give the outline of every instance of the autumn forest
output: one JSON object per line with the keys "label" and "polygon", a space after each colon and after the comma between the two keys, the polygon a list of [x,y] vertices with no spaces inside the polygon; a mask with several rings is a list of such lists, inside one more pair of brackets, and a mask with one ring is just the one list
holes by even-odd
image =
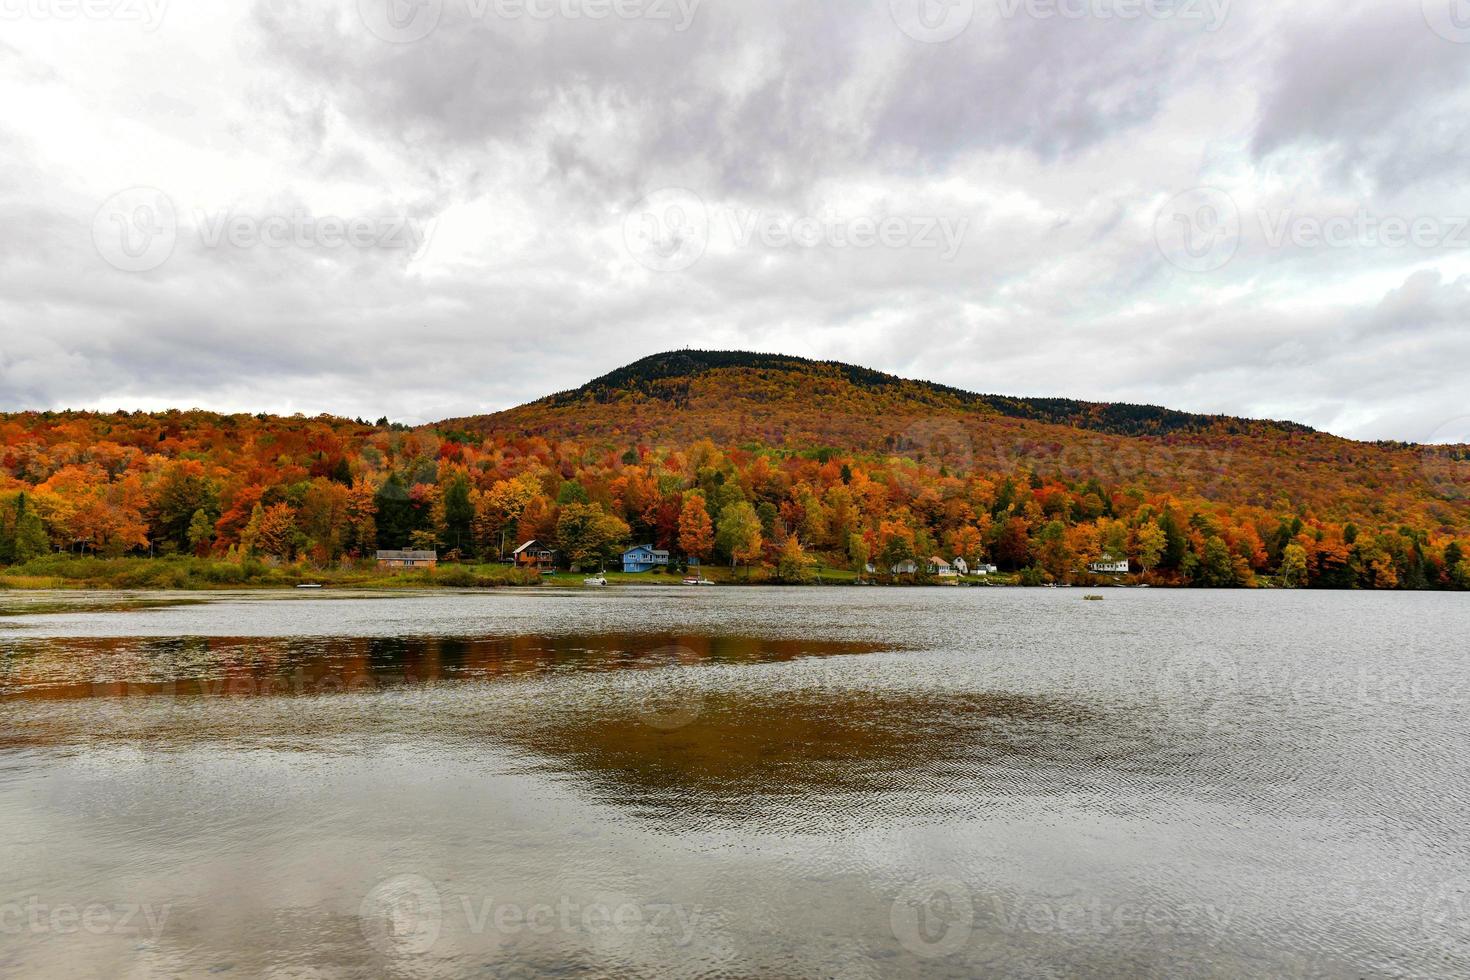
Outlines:
{"label": "autumn forest", "polygon": [[[611,567],[629,544],[651,543],[676,557],[734,569],[747,581],[805,582],[826,567],[881,581],[923,581],[929,556],[993,565],[1022,585],[1089,580],[1088,564],[1105,557],[1129,560],[1131,581],[1187,586],[1418,589],[1470,589],[1470,465],[1465,448],[1353,442],[1293,424],[1195,415],[1156,408],[978,395],[843,365],[745,353],[684,351],[650,357],[586,385],[507,412],[415,427],[329,417],[222,415],[202,411],[0,414],[0,564],[23,578],[69,562],[145,558],[206,562],[224,584],[250,579],[228,569],[368,567],[377,548],[435,548],[447,567],[499,564],[519,543],[534,538],[554,547],[564,568]],[[891,574],[908,559],[919,563],[914,576]]]}

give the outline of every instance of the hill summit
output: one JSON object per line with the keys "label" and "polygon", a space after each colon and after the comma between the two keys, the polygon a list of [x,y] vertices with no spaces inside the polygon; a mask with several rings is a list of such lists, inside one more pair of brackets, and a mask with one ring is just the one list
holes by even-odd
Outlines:
{"label": "hill summit", "polygon": [[887,452],[903,446],[906,430],[916,425],[977,425],[1010,420],[1120,436],[1311,434],[1313,430],[1301,424],[1189,413],[1156,406],[981,394],[927,381],[913,380],[842,362],[818,361],[788,355],[733,351],[680,350],[647,356],[579,386],[502,413],[448,421],[443,425],[471,430],[573,436],[615,443],[628,440],[673,443],[707,435],[717,441],[764,444],[797,449],[828,448],[862,452]]}
{"label": "hill summit", "polygon": [[[839,361],[819,361],[789,355],[734,351],[679,350],[650,355],[593,380],[576,389],[551,396],[542,401],[558,407],[585,402],[612,402],[630,394],[675,403],[686,399],[694,380],[711,376],[750,377],[773,381],[783,377],[793,384],[842,382],[858,390],[916,406],[974,411],[1126,435],[1159,434],[1184,431],[1246,431],[1261,423],[1234,417],[1188,413],[1150,405],[1087,402],[1063,398],[1026,398],[976,393],[928,381],[912,380]],[[1272,422],[1268,425],[1283,431],[1310,432],[1310,427],[1290,422]]]}

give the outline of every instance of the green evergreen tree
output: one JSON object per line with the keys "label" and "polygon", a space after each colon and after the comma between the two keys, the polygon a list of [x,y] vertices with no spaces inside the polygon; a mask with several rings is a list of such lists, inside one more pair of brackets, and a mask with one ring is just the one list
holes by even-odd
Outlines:
{"label": "green evergreen tree", "polygon": [[202,554],[206,553],[215,536],[214,522],[207,511],[200,509],[195,511],[190,523],[188,531],[188,543],[191,550],[196,554]]}
{"label": "green evergreen tree", "polygon": [[444,493],[444,513],[445,525],[444,540],[446,545],[466,553],[473,553],[474,540],[472,527],[475,513],[470,497],[470,487],[464,475],[458,474],[451,482]]}
{"label": "green evergreen tree", "polygon": [[415,513],[406,488],[396,473],[390,475],[375,495],[378,549],[401,549],[407,547],[416,528]]}

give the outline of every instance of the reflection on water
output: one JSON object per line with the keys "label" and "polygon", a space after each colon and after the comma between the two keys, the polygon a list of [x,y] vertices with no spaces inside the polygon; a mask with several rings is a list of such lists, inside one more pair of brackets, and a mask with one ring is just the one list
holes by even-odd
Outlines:
{"label": "reflection on water", "polygon": [[1470,612],[1423,597],[1122,595],[1103,605],[1032,593],[710,590],[693,595],[252,602],[27,620],[0,638],[0,975],[449,976],[1449,976],[1470,974],[1470,723],[1451,693],[1464,689],[1464,659],[1440,641],[1470,628]]}
{"label": "reflection on water", "polygon": [[1061,792],[1060,783],[1106,761],[1111,747],[1120,760],[1124,754],[1115,734],[1102,732],[1097,719],[1076,708],[1008,695],[890,692],[827,687],[775,691],[723,690],[712,692],[688,685],[627,700],[614,696],[583,699],[510,730],[505,740],[538,753],[543,770],[586,781],[603,801],[636,804],[635,812],[680,828],[736,819],[805,832],[828,832],[865,815],[867,804],[878,801],[891,816],[901,810],[912,816],[970,809],[987,794],[1010,795],[1018,789],[1011,776],[1017,770],[1049,769],[1056,777],[1044,792]]}
{"label": "reflection on water", "polygon": [[527,675],[775,661],[893,649],[894,644],[775,639],[729,635],[689,635],[596,634],[575,636],[444,637],[182,638],[95,638],[0,642],[6,668],[0,674],[0,698],[65,699],[100,697],[184,697],[313,696],[370,691],[387,687]]}

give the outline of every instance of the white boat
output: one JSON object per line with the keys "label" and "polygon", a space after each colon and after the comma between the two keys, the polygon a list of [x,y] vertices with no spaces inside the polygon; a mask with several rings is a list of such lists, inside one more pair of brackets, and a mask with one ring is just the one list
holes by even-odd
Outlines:
{"label": "white boat", "polygon": [[604,575],[600,574],[594,577],[584,578],[582,583],[586,586],[601,587],[606,587],[608,583]]}
{"label": "white boat", "polygon": [[301,583],[296,586],[297,589],[322,589],[323,585],[316,583]]}
{"label": "white boat", "polygon": [[691,577],[683,579],[681,584],[688,586],[714,586],[716,583],[701,576],[697,578]]}

